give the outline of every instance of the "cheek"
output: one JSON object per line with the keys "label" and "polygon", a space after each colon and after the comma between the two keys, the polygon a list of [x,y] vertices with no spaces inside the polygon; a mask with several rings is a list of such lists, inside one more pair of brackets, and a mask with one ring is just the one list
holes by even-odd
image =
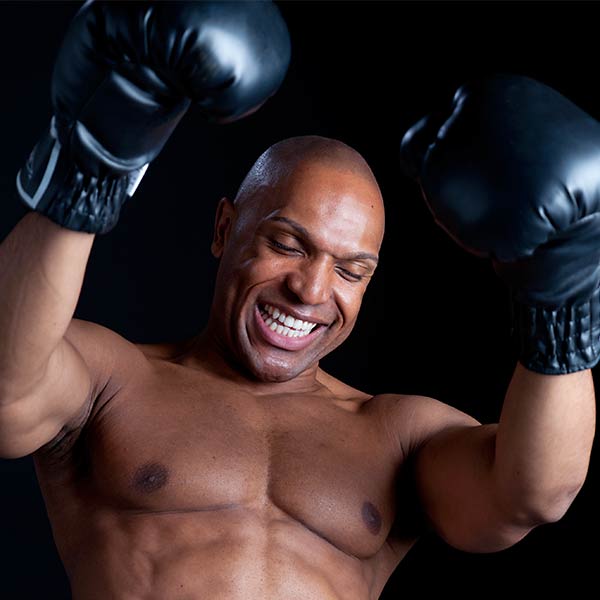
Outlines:
{"label": "cheek", "polygon": [[258,254],[256,248],[250,243],[243,244],[239,243],[229,245],[226,249],[222,256],[220,266],[223,271],[236,277],[253,268],[253,264],[258,260]]}
{"label": "cheek", "polygon": [[268,280],[279,278],[289,270],[289,266],[283,258],[273,254],[267,250],[250,246],[233,256],[233,254],[228,261],[229,268],[227,270],[228,276],[234,278],[239,281],[243,281],[249,284],[253,284]]}
{"label": "cheek", "polygon": [[263,276],[269,278],[274,277],[278,277],[295,268],[298,267],[298,263],[291,258],[275,252],[268,248],[261,247],[252,248],[252,252],[248,254],[247,258],[244,264],[245,268]]}
{"label": "cheek", "polygon": [[356,318],[360,309],[366,288],[366,286],[361,285],[353,286],[342,283],[335,294],[336,302],[346,321],[353,322]]}

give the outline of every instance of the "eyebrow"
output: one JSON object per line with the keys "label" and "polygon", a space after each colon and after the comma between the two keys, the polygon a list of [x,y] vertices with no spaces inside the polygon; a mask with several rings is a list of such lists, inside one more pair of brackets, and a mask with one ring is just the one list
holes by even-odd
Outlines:
{"label": "eyebrow", "polygon": [[[304,237],[310,239],[311,237],[307,229],[297,222],[286,217],[280,216],[274,216],[267,219],[270,221],[275,221],[285,223],[291,227]],[[339,259],[351,261],[352,260],[369,260],[378,263],[378,258],[376,255],[366,252],[359,252],[354,254],[343,257],[338,257]]]}

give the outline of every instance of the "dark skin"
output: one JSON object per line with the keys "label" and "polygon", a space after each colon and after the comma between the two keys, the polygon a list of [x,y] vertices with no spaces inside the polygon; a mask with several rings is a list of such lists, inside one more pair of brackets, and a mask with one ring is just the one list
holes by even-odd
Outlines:
{"label": "dark skin", "polygon": [[[584,481],[592,435],[594,397],[589,371],[556,377],[538,375],[517,365],[499,424],[482,425],[470,416],[430,398],[394,394],[373,396],[350,387],[319,368],[319,360],[343,342],[353,329],[367,285],[376,267],[385,225],[380,190],[357,156],[344,150],[337,159],[323,161],[313,149],[295,161],[276,154],[268,173],[244,188],[234,203],[224,198],[218,206],[212,252],[220,261],[213,304],[206,329],[194,338],[177,344],[136,345],[93,323],[72,320],[64,340],[84,358],[90,384],[85,402],[78,404],[66,390],[46,427],[30,427],[28,442],[20,441],[19,453],[36,446],[35,463],[58,548],[71,581],[75,600],[100,598],[213,599],[272,598],[330,600],[374,600],[423,530],[425,521],[454,546],[471,551],[492,551],[512,545],[539,523],[559,519]],[[298,334],[277,333],[277,311],[291,317]],[[70,365],[73,382],[82,374],[64,357],[61,366]]]}

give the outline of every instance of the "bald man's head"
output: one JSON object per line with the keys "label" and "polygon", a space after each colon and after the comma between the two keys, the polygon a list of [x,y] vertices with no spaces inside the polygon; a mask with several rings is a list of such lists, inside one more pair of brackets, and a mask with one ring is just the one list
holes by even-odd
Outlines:
{"label": "bald man's head", "polygon": [[[341,141],[315,136],[304,136],[284,140],[272,146],[260,156],[242,183],[234,204],[224,197],[218,205],[212,249],[214,256],[220,259],[213,304],[212,321],[219,330],[219,339],[229,340],[228,346],[239,362],[263,381],[286,381],[318,365],[318,361],[345,340],[354,327],[367,286],[376,269],[384,230],[384,210],[380,191],[372,171],[359,153]],[[286,331],[279,332],[268,319],[267,306],[277,307],[280,312],[319,325],[315,333],[289,340]]]}
{"label": "bald man's head", "polygon": [[235,198],[235,202],[239,203],[248,198],[253,196],[258,188],[275,186],[279,182],[285,179],[298,169],[313,163],[343,171],[349,171],[368,180],[379,190],[375,176],[366,161],[355,149],[336,139],[313,135],[307,135],[288,138],[274,144],[265,151],[254,164],[244,179]]}

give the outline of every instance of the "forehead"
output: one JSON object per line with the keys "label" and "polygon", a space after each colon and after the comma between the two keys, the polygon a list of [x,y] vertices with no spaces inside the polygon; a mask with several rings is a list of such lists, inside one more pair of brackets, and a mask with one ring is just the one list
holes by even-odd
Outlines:
{"label": "forehead", "polygon": [[280,213],[284,211],[288,216],[295,215],[304,220],[317,221],[325,219],[353,224],[360,227],[367,226],[376,232],[383,228],[383,206],[380,191],[375,181],[363,173],[358,173],[350,169],[320,163],[310,162],[298,166],[289,172],[280,174],[272,180],[270,185],[263,189],[265,194],[262,214],[266,216],[276,211]]}
{"label": "forehead", "polygon": [[306,163],[274,179],[269,186],[262,188],[259,213],[261,222],[267,222],[276,217],[285,217],[296,222],[309,232],[314,241],[341,250],[377,253],[382,241],[384,224],[383,205],[379,189],[373,178],[351,170],[325,164]]}

